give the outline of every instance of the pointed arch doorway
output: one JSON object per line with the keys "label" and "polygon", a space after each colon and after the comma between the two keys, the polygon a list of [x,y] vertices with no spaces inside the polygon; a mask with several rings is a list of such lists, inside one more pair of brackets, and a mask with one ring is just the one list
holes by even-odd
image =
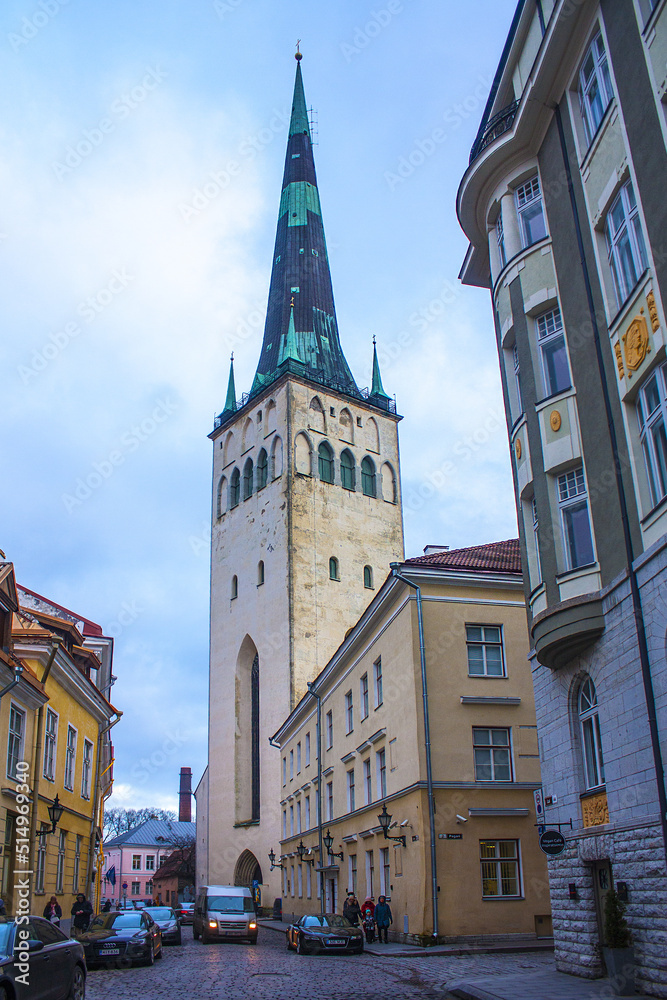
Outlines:
{"label": "pointed arch doorway", "polygon": [[246,849],[242,853],[237,860],[234,873],[234,884],[237,886],[244,886],[252,889],[254,880],[261,886],[263,880],[261,867],[254,854],[250,851]]}

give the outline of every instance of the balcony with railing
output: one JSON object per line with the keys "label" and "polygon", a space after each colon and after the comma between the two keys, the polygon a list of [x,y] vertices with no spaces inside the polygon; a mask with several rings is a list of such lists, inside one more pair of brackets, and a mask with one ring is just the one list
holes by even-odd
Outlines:
{"label": "balcony with railing", "polygon": [[519,106],[521,100],[516,100],[500,111],[485,123],[482,124],[471,150],[469,161],[471,164],[492,142],[511,129],[514,123]]}

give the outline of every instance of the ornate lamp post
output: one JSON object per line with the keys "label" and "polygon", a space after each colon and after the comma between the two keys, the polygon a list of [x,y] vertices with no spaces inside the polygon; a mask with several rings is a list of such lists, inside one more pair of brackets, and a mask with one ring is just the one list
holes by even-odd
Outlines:
{"label": "ornate lamp post", "polygon": [[271,867],[270,868],[271,872],[275,869],[283,869],[284,865],[279,861],[276,865],[275,860],[276,856],[274,851],[271,850],[268,855]]}
{"label": "ornate lamp post", "polygon": [[315,860],[306,858],[305,855],[308,850],[301,840],[297,848],[297,852],[299,856],[300,861],[312,866],[315,864]]}
{"label": "ornate lamp post", "polygon": [[344,859],[344,852],[333,852],[331,849],[333,845],[334,839],[331,835],[329,828],[326,834],[323,839],[324,845],[327,851],[329,857]]}
{"label": "ornate lamp post", "polygon": [[382,828],[385,839],[400,841],[403,847],[406,847],[406,835],[394,836],[390,836],[388,832],[392,819],[392,815],[387,812],[386,803],[383,803],[383,810],[378,816],[379,821]]}

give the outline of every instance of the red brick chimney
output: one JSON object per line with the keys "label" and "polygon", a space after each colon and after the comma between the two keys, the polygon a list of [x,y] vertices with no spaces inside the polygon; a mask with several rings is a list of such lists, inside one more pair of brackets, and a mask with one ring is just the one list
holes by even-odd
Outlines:
{"label": "red brick chimney", "polygon": [[182,767],[180,773],[179,804],[179,822],[191,822],[191,767]]}

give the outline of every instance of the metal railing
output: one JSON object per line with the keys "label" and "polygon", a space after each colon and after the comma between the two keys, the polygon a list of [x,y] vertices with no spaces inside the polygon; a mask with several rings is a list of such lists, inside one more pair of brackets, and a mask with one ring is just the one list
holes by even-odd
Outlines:
{"label": "metal railing", "polygon": [[500,136],[512,128],[520,102],[516,100],[491,118],[480,130],[471,150],[469,163],[472,163],[481,152]]}

